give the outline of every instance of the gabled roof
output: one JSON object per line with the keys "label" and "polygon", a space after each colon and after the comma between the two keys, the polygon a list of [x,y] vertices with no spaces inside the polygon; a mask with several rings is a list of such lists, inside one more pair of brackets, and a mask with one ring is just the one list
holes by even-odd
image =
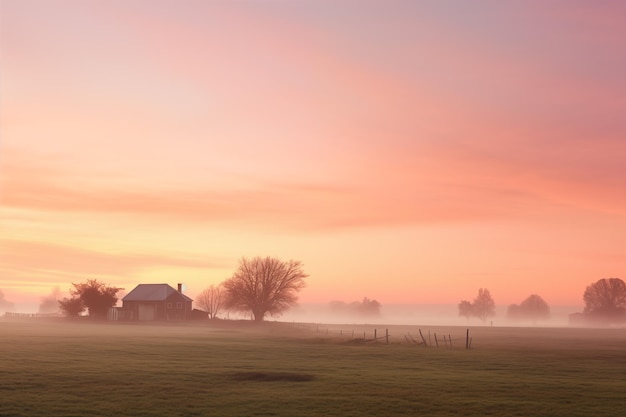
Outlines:
{"label": "gabled roof", "polygon": [[167,284],[140,284],[122,298],[122,301],[164,301],[170,296],[175,293],[179,294],[187,301],[192,301],[192,299],[181,293]]}

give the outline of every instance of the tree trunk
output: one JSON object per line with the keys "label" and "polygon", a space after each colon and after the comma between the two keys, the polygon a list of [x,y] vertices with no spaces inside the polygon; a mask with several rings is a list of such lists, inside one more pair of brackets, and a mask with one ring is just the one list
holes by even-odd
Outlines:
{"label": "tree trunk", "polygon": [[253,311],[254,321],[257,322],[262,322],[264,319],[265,312],[257,311]]}

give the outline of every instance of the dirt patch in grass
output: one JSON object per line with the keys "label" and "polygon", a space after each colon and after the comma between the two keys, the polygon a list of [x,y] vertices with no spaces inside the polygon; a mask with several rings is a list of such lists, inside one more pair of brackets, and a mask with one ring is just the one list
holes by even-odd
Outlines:
{"label": "dirt patch in grass", "polygon": [[238,381],[250,381],[269,382],[276,381],[299,382],[303,382],[312,381],[315,377],[309,374],[285,372],[265,372],[255,371],[253,372],[236,372],[228,374],[228,378]]}

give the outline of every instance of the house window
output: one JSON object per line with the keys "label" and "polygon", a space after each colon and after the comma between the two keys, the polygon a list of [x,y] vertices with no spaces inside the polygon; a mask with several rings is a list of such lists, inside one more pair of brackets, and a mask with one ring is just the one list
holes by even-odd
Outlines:
{"label": "house window", "polygon": [[177,309],[182,309],[182,304],[181,302],[177,302]]}
{"label": "house window", "polygon": [[167,308],[170,309],[172,308],[172,303],[170,302],[167,303]]}

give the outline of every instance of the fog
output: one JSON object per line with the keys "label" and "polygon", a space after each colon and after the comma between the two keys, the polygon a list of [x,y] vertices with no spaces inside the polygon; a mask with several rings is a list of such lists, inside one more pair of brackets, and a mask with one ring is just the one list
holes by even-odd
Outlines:
{"label": "fog", "polygon": [[15,304],[12,302],[6,299],[5,296],[4,292],[0,289],[0,312],[9,311],[13,311],[15,308]]}
{"label": "fog", "polygon": [[41,298],[41,301],[39,305],[38,313],[45,314],[55,313],[59,311],[59,304],[58,300],[62,298],[60,288],[56,287],[52,289],[50,294]]}
{"label": "fog", "polygon": [[507,305],[496,307],[496,316],[489,319],[484,323],[476,318],[467,319],[458,315],[458,304],[438,304],[434,305],[412,304],[395,304],[383,305],[380,310],[380,314],[376,316],[352,314],[339,314],[328,304],[302,304],[289,310],[279,317],[266,319],[279,321],[339,324],[378,324],[401,325],[437,325],[464,326],[468,325],[475,326],[507,326],[524,327],[528,326],[547,327],[556,327],[569,326],[569,314],[582,311],[582,306],[551,306],[551,319],[534,322],[521,320],[509,320],[506,316]]}
{"label": "fog", "polygon": [[[582,312],[583,306],[550,306],[551,314],[550,319],[534,322],[521,320],[509,320],[506,315],[508,305],[496,306],[496,315],[484,323],[476,318],[467,319],[458,315],[458,304],[384,304],[380,306],[379,314],[365,313],[350,308],[338,309],[331,303],[303,303],[286,311],[282,315],[275,317],[267,316],[266,321],[341,324],[420,325],[465,326],[532,327],[569,327],[569,314]],[[53,288],[48,295],[39,298],[39,303],[14,303],[6,299],[4,293],[0,289],[0,317],[6,312],[51,314],[58,312],[58,301],[63,295],[59,288]],[[217,315],[223,319],[249,319],[250,315],[223,311]]]}

